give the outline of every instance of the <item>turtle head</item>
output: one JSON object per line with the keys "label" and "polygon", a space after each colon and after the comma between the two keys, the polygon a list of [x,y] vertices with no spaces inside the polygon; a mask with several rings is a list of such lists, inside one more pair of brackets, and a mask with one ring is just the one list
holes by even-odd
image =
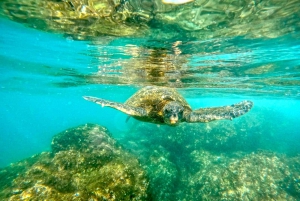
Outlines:
{"label": "turtle head", "polygon": [[179,124],[181,121],[183,117],[183,114],[184,108],[179,102],[175,101],[172,101],[170,102],[164,106],[163,110],[163,114],[164,122],[169,125],[175,126]]}

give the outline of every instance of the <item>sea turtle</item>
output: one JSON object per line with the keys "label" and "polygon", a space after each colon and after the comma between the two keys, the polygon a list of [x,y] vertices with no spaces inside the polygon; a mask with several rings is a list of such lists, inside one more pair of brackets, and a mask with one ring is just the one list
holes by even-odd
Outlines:
{"label": "sea turtle", "polygon": [[85,96],[82,98],[96,103],[100,105],[113,108],[131,116],[138,120],[158,124],[165,124],[175,126],[182,122],[186,122],[190,123],[197,122],[202,122],[204,123],[216,120],[227,119],[232,119],[242,115],[249,111],[254,104],[250,101],[243,101],[229,106],[205,108],[201,108],[193,111],[191,107],[187,102],[175,89],[164,87],[149,86],[141,89],[132,96],[124,103],[120,103],[89,96]]}

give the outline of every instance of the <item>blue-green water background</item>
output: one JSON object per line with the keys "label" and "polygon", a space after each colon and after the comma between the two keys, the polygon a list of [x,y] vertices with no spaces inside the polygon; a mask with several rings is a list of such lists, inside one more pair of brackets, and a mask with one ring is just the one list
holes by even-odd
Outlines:
{"label": "blue-green water background", "polygon": [[[77,41],[59,34],[49,33],[29,28],[1,17],[0,22],[0,68],[1,72],[0,83],[0,168],[40,152],[50,150],[51,139],[56,134],[68,128],[89,122],[96,123],[107,127],[116,139],[121,139],[139,122],[131,119],[126,124],[126,115],[109,108],[102,108],[83,99],[82,95],[90,95],[123,102],[141,87],[146,83],[109,83],[99,84],[84,81],[85,76],[98,72],[98,66],[104,65],[108,58],[112,60],[129,59],[131,55],[126,55],[122,48],[129,44],[139,45],[147,42],[146,39],[111,38],[104,45],[92,43],[88,41]],[[197,86],[197,79],[204,79],[212,75],[204,75],[198,72],[193,75],[196,81],[179,90],[187,99],[193,108],[231,104],[244,99],[252,100],[256,106],[244,118],[254,115],[263,116],[260,129],[268,136],[272,130],[273,140],[263,142],[268,149],[295,155],[300,153],[300,117],[300,93],[299,80],[300,58],[300,40],[288,35],[273,39],[259,39],[233,38],[215,41],[199,41],[195,44],[182,46],[183,50],[189,52],[190,56],[188,61],[191,69],[195,66],[200,65],[209,67],[210,63],[225,68],[236,65],[234,77],[228,81],[232,85],[221,87],[207,87],[205,83]],[[271,63],[276,66],[275,70],[267,73],[244,75],[245,69]],[[207,54],[197,55],[205,46],[220,44],[214,48],[221,50],[217,54],[207,51]],[[234,50],[222,52],[222,44],[226,42],[237,46]],[[155,125],[149,124],[149,128],[153,129],[153,135],[160,128]],[[236,119],[228,124],[237,123],[244,120]],[[172,133],[176,128],[169,127],[168,132]],[[272,78],[277,82],[265,82]],[[214,122],[209,125],[214,126]]]}

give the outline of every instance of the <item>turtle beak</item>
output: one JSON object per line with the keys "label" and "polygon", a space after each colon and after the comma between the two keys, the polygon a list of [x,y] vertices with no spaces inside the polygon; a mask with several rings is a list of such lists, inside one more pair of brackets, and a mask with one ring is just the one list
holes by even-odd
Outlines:
{"label": "turtle beak", "polygon": [[178,116],[176,115],[172,115],[170,118],[170,123],[173,124],[177,124],[178,120]]}

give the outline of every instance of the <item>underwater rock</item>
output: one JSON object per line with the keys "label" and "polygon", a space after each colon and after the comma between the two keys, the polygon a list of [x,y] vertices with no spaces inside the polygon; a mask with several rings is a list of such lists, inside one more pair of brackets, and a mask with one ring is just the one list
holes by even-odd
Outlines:
{"label": "underwater rock", "polygon": [[146,200],[147,194],[148,182],[146,178],[146,174],[135,157],[122,149],[111,137],[107,130],[100,126],[91,124],[88,124],[74,128],[69,129],[55,136],[52,142],[52,153],[46,152],[6,168],[0,172],[0,175],[5,178],[6,183],[2,189],[0,195],[0,200],[96,200]]}
{"label": "underwater rock", "polygon": [[276,155],[275,153],[267,152],[260,152],[248,154],[239,153],[234,156],[218,155],[212,154],[206,151],[194,151],[192,156],[198,165],[199,163],[198,172],[186,179],[188,189],[193,193],[189,195],[194,199],[199,200],[297,200],[297,198],[281,187],[287,177],[290,179],[294,178],[291,174],[290,163],[287,163],[287,158],[283,155]]}
{"label": "underwater rock", "polygon": [[44,153],[41,154],[32,156],[32,157],[20,162],[11,164],[9,167],[0,169],[0,198],[6,197],[13,193],[13,194],[21,192],[21,189],[13,189],[11,192],[11,188],[12,182],[18,175],[20,175],[24,174],[28,168],[32,166]]}
{"label": "underwater rock", "polygon": [[280,153],[280,141],[273,137],[274,131],[279,129],[273,122],[274,112],[263,110],[241,118],[236,121],[222,121],[205,124],[183,124],[177,127],[171,127],[151,125],[144,123],[139,123],[123,136],[126,137],[120,142],[138,156],[149,177],[149,195],[152,200],[299,200],[300,194],[300,156],[291,157]]}
{"label": "underwater rock", "polygon": [[[166,127],[143,123],[137,125],[118,142],[113,139],[105,128],[91,124],[81,126],[67,130],[54,136],[52,142],[52,152],[45,152],[0,170],[0,200],[107,200],[165,200],[253,200],[290,200],[295,201],[300,199],[300,156],[291,156],[274,152],[258,150],[264,145],[259,143],[253,147],[243,143],[250,135],[241,136],[246,139],[235,137],[239,133],[230,134],[235,128],[239,129],[245,126],[260,128],[258,124],[260,119],[255,119],[242,120],[226,129],[225,125],[221,125],[219,129],[220,133],[216,134],[207,131],[218,128],[208,128],[190,125],[190,130],[186,127]],[[201,148],[209,137],[202,139],[198,135],[206,132],[214,139]],[[237,146],[230,150],[229,145],[237,142],[247,147]],[[222,131],[225,138],[224,143],[213,144],[221,139]],[[131,153],[123,150],[124,145]]]}
{"label": "underwater rock", "polygon": [[175,193],[178,186],[176,181],[178,180],[179,173],[176,166],[169,158],[169,154],[161,146],[160,149],[153,150],[153,155],[149,156],[149,160],[145,164],[143,168],[147,170],[147,174],[149,179],[149,189],[148,193],[152,201],[153,200],[170,200],[174,199],[174,191]]}
{"label": "underwater rock", "polygon": [[[180,179],[180,168],[175,162],[177,161],[175,159],[180,156],[179,152],[182,150],[182,146],[178,146],[170,141],[167,142],[165,141],[165,137],[171,140],[177,139],[175,134],[173,135],[166,133],[163,134],[167,136],[159,135],[163,133],[157,132],[164,127],[145,123],[140,123],[128,133],[126,133],[127,136],[120,142],[135,155],[138,156],[141,163],[143,167],[146,171],[149,179],[149,183],[148,194],[150,200],[162,200],[166,201],[170,200],[176,200],[175,194],[180,187],[178,182]],[[169,142],[169,148],[167,144]],[[180,135],[177,136],[180,138]]]}
{"label": "underwater rock", "polygon": [[286,190],[289,194],[293,196],[298,200],[300,200],[300,159],[300,155],[296,156],[295,156],[288,159],[286,161],[289,165],[289,169],[287,170],[286,171],[289,176],[285,178],[281,184],[281,187]]}

